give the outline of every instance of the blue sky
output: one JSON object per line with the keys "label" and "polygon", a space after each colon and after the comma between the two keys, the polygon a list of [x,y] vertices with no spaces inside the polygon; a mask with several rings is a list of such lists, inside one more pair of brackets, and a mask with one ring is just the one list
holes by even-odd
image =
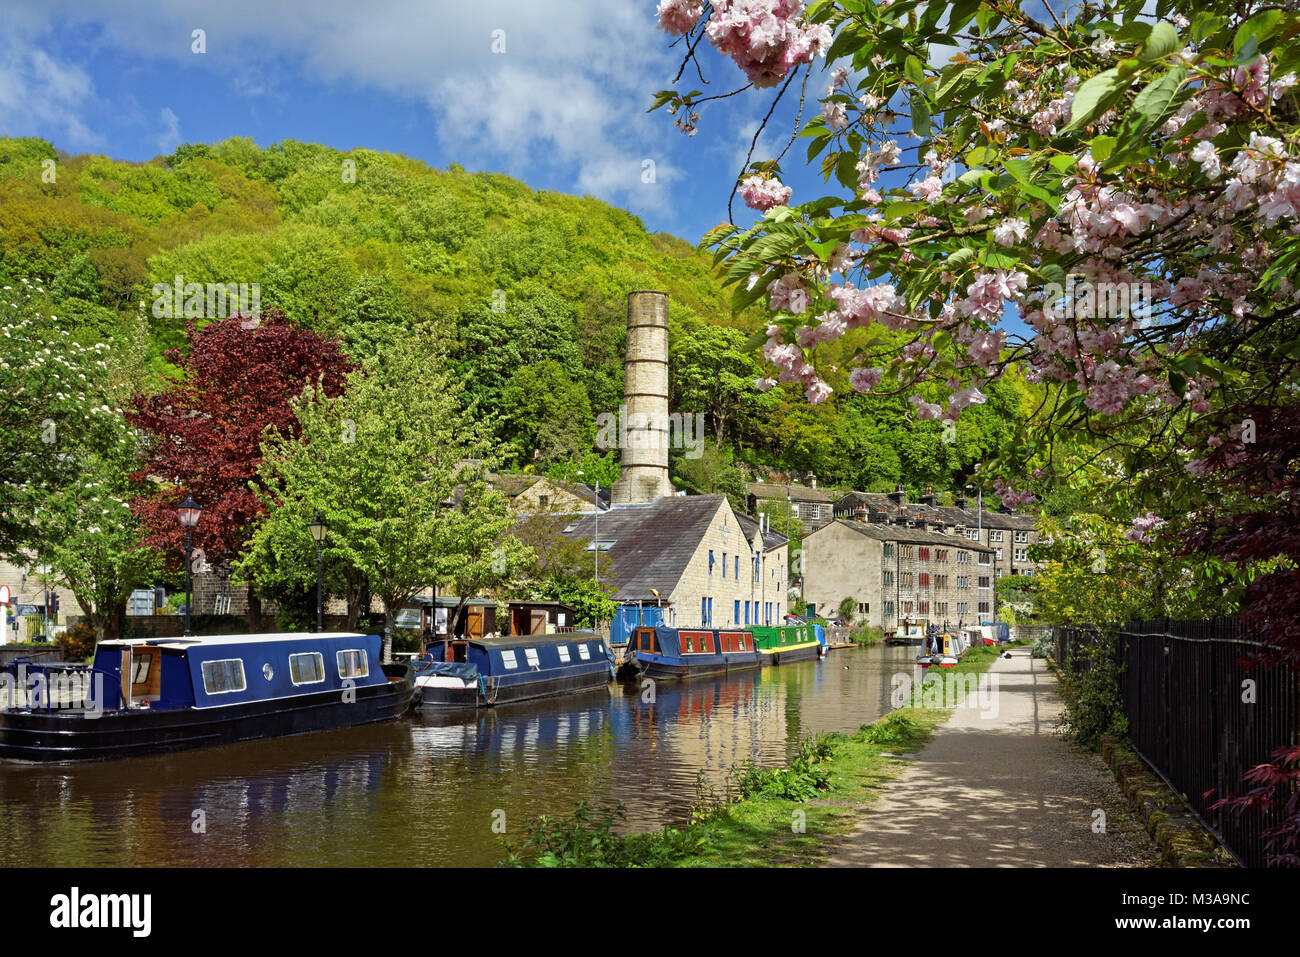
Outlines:
{"label": "blue sky", "polygon": [[[0,0],[6,29],[0,40],[0,133],[42,136],[70,153],[94,152],[137,162],[171,151],[179,142],[210,142],[241,134],[266,145],[286,138],[403,153],[442,168],[452,163],[509,174],[535,187],[595,196],[639,214],[651,230],[665,230],[693,241],[726,217],[726,199],[773,91],[749,92],[705,108],[697,136],[686,138],[664,111],[646,114],[654,91],[669,86],[681,58],[656,24],[653,0],[482,0],[469,4],[438,0],[279,2],[275,0],[129,0],[111,4],[72,0],[44,0],[40,6]],[[794,146],[787,166],[796,201],[823,194],[819,176],[803,168],[801,143]],[[710,94],[743,85],[742,74],[701,45]],[[779,130],[790,131],[797,99],[792,88]],[[655,183],[641,182],[645,159],[655,162]],[[193,30],[204,30],[205,54],[194,53]],[[821,94],[827,79],[813,76],[809,99]],[[779,140],[776,129],[760,144],[769,148]],[[753,214],[736,201],[737,220]],[[703,89],[690,71],[682,82]]]}

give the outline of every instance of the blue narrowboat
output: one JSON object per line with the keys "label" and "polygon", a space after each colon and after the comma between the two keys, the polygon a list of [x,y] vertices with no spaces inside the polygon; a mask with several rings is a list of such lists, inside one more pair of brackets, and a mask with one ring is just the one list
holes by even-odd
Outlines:
{"label": "blue narrowboat", "polygon": [[670,679],[725,674],[735,671],[761,667],[763,657],[757,646],[752,631],[742,630],[679,629],[663,626],[635,628],[629,648],[636,668],[642,675],[656,679]]}
{"label": "blue narrowboat", "polygon": [[590,690],[607,685],[614,673],[613,656],[602,638],[593,631],[462,640],[431,644],[424,657],[416,662],[415,682],[418,705],[422,708],[474,708]]}
{"label": "blue narrowboat", "polygon": [[0,678],[0,758],[34,761],[60,761],[120,757],[352,726],[399,717],[410,708],[415,688],[412,666],[381,664],[381,638],[374,634],[312,633],[123,640],[99,643],[91,666],[13,661]]}

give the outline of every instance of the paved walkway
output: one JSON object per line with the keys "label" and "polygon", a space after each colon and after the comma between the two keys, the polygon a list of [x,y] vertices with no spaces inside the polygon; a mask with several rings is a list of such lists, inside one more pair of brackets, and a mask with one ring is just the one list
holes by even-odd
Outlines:
{"label": "paved walkway", "polygon": [[[909,767],[885,786],[883,795],[864,812],[864,818],[833,853],[827,867],[975,867],[1156,866],[1159,857],[1100,758],[1072,745],[1058,733],[1063,707],[1053,674],[1023,646],[1011,650],[1012,658],[998,658],[989,671],[998,676],[997,715],[982,716],[978,707],[958,708]],[[1094,833],[1094,811],[1105,811],[1105,833]]]}

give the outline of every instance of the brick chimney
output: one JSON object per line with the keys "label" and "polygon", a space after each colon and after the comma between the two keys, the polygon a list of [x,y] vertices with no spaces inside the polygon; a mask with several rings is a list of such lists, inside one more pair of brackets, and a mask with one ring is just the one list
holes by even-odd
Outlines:
{"label": "brick chimney", "polygon": [[894,492],[889,493],[888,497],[900,508],[906,504],[906,492],[902,484],[897,484]]}
{"label": "brick chimney", "polygon": [[928,486],[924,488],[924,493],[920,499],[920,503],[927,506],[934,506],[936,503],[936,497],[933,488]]}

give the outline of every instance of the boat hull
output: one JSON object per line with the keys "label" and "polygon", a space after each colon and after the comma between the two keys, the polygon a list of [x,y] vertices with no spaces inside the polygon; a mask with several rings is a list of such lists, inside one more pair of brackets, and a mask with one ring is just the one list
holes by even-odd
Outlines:
{"label": "boat hull", "polygon": [[489,681],[485,687],[477,684],[472,688],[423,687],[418,689],[417,704],[421,709],[471,709],[528,700],[588,692],[608,685],[610,678],[608,666],[584,673],[561,675],[533,680],[515,681],[501,680],[494,685]]}
{"label": "boat hull", "polygon": [[638,653],[635,657],[640,674],[655,680],[685,680],[701,677],[725,675],[735,672],[761,668],[765,662],[756,654],[742,656],[714,655],[700,657],[707,660],[682,662],[682,660]]}
{"label": "boat hull", "polygon": [[111,759],[350,727],[398,718],[411,708],[414,691],[413,672],[409,666],[385,666],[391,680],[382,685],[361,686],[351,690],[348,701],[336,691],[325,692],[219,707],[148,710],[107,711],[96,718],[80,713],[0,711],[0,759],[36,762],[59,762]]}
{"label": "boat hull", "polygon": [[762,649],[762,665],[779,665],[818,659],[821,655],[821,643],[814,643],[804,645],[770,650]]}

